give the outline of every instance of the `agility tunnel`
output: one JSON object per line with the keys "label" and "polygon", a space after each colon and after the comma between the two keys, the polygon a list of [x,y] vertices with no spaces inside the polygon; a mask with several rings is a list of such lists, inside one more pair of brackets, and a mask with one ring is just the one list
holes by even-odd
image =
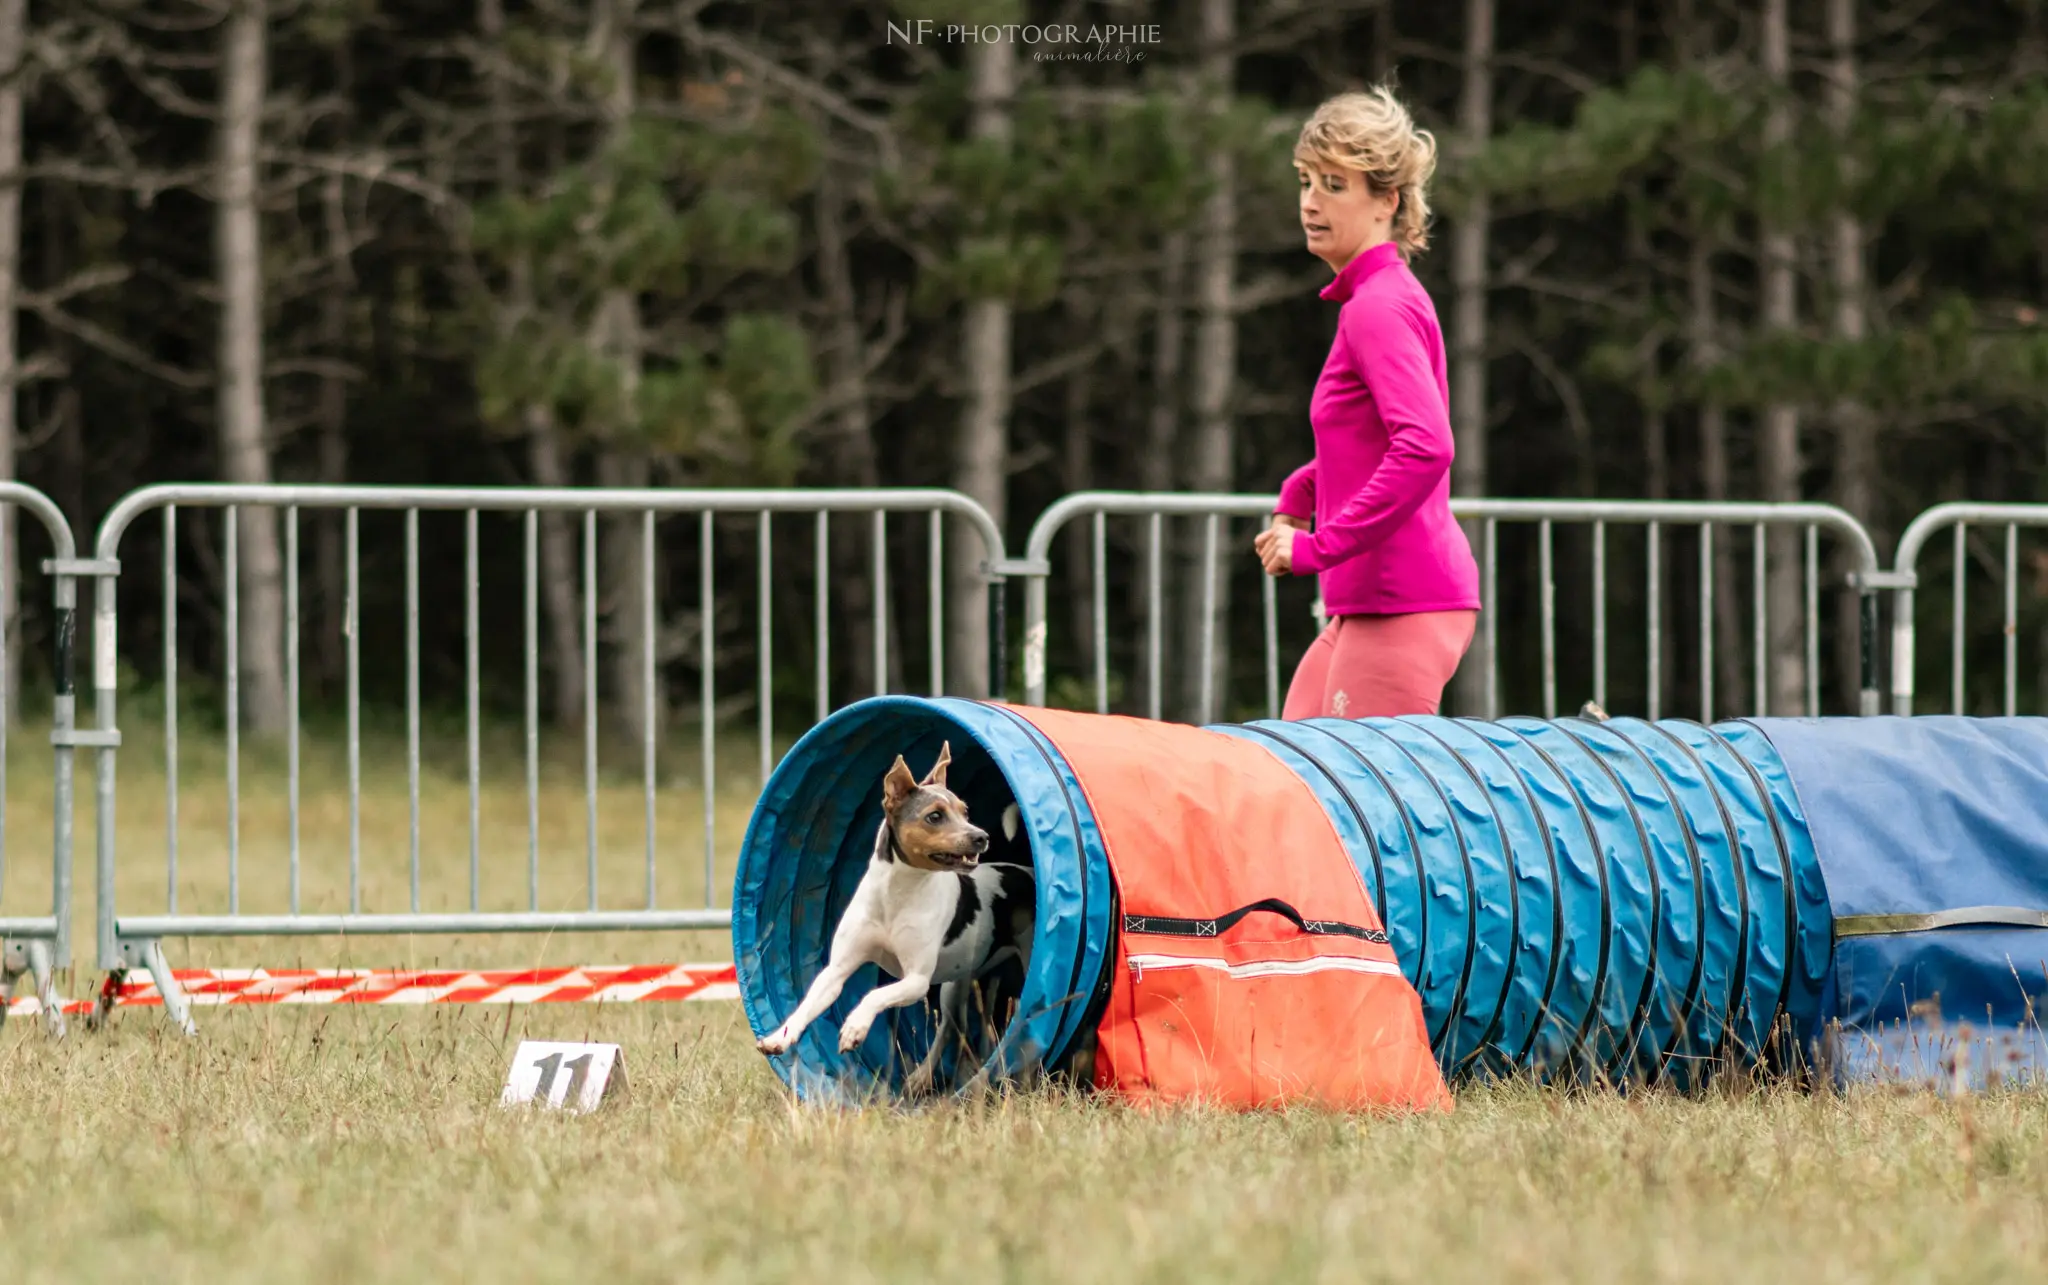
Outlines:
{"label": "agility tunnel", "polygon": [[[920,775],[950,742],[950,785],[985,825],[1015,800],[1038,883],[1033,955],[994,1038],[972,1052],[984,1075],[1028,1080],[1088,1052],[1094,1085],[1140,1097],[1202,1096],[1245,1104],[1314,1098],[1340,1105],[1428,1105],[1441,1099],[1443,1079],[1524,1074],[1551,1081],[1695,1085],[1720,1066],[1820,1065],[1847,1079],[1922,1075],[1954,1064],[1957,1033],[1982,1045],[1972,1072],[2025,1070],[2043,1058],[2032,1001],[2048,981],[2048,720],[1861,719],[1688,722],[1405,719],[1269,721],[1204,728],[953,699],[879,697],[846,708],[808,732],[772,774],[747,831],[735,886],[733,940],[743,1001],[757,1035],[781,1023],[825,962],[833,928],[865,869],[881,819],[879,781],[899,753]],[[867,967],[776,1068],[803,1096],[842,1100],[892,1094],[930,1045],[931,1021],[923,1004],[887,1013],[857,1049],[840,1054],[838,1023],[879,977]],[[944,1061],[954,1083],[972,1070]]]}

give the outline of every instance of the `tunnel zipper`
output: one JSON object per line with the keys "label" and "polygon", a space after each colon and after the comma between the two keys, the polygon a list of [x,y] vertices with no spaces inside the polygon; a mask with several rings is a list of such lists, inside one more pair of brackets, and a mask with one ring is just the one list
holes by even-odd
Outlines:
{"label": "tunnel zipper", "polygon": [[1349,971],[1396,976],[1402,976],[1398,963],[1345,956],[1325,956],[1302,960],[1273,959],[1244,961],[1235,963],[1211,957],[1152,954],[1133,954],[1128,959],[1134,984],[1142,980],[1146,969],[1203,968],[1223,972],[1236,979],[1270,976],[1296,976],[1325,971]]}

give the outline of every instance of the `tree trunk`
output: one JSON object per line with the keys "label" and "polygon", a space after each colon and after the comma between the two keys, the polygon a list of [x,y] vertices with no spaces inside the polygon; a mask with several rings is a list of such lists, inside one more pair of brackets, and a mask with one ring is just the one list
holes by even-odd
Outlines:
{"label": "tree trunk", "polygon": [[[620,731],[637,745],[647,732],[650,704],[653,734],[659,738],[666,720],[665,688],[657,657],[651,691],[647,681],[648,647],[659,647],[659,589],[644,546],[643,513],[623,512],[604,518],[599,551],[599,566],[614,647],[612,654],[612,706]],[[600,487],[642,490],[651,484],[651,464],[645,451],[613,448],[602,450],[596,463]],[[649,638],[646,625],[650,591],[654,596],[656,637]]]}
{"label": "tree trunk", "polygon": [[[1489,487],[1487,433],[1489,411],[1486,386],[1489,270],[1490,199],[1483,191],[1476,193],[1453,227],[1451,272],[1455,291],[1451,353],[1451,410],[1456,452],[1452,487],[1459,496],[1485,496]],[[1459,114],[1459,146],[1468,156],[1485,145],[1491,133],[1495,0],[1466,0],[1464,64]],[[1493,662],[1482,630],[1455,676],[1452,695],[1454,712],[1471,716],[1485,712],[1488,669]],[[1478,544],[1479,523],[1467,523],[1467,535]]]}
{"label": "tree trunk", "polygon": [[1648,498],[1655,500],[1669,499],[1671,495],[1668,424],[1662,409],[1646,403],[1642,417],[1644,449],[1645,493]]}
{"label": "tree trunk", "polygon": [[[1868,527],[1883,548],[1876,503],[1877,425],[1869,406],[1846,399],[1834,405],[1832,417],[1836,433],[1835,502]],[[1868,328],[1865,235],[1861,220],[1846,206],[1834,210],[1830,222],[1829,246],[1834,338],[1851,344],[1864,340]],[[1856,0],[1828,0],[1826,14],[1831,57],[1827,100],[1829,123],[1836,136],[1846,142],[1854,123],[1859,90],[1856,57]],[[1856,594],[1834,593],[1838,606],[1835,654],[1839,694],[1847,709],[1856,710],[1860,683],[1860,612]],[[1843,549],[1835,561],[1833,583],[1840,585],[1853,565]]]}
{"label": "tree trunk", "polygon": [[[567,516],[553,511],[539,515],[539,585],[552,672],[551,717],[558,728],[574,728],[583,717],[583,668],[579,634],[579,599],[580,571]],[[534,403],[523,410],[529,468],[536,486],[564,490],[573,482],[560,450],[560,434],[549,408]]]}
{"label": "tree trunk", "polygon": [[[322,514],[315,533],[316,568],[324,617],[314,656],[323,684],[335,684],[342,680],[345,664],[346,589],[343,514]],[[330,241],[330,281],[320,300],[322,353],[332,362],[342,363],[347,353],[348,305],[355,286],[343,220],[343,179],[337,175],[327,178],[324,194]],[[323,484],[338,485],[348,480],[347,381],[332,371],[321,378],[316,413],[318,429],[318,478]]]}
{"label": "tree trunk", "polygon": [[[843,219],[843,194],[838,173],[828,164],[821,173],[816,209],[820,279],[828,314],[827,378],[834,404],[830,449],[834,484],[859,487],[880,486],[880,470],[872,434],[872,406],[866,378],[866,355]],[[830,577],[838,616],[847,622],[845,653],[849,656],[854,692],[861,695],[882,690],[873,662],[873,622],[872,525],[864,521],[851,524],[842,521],[832,535]],[[947,530],[947,544],[979,542],[962,523]],[[884,621],[890,637],[899,637],[892,615]],[[942,606],[960,611],[957,601]],[[898,647],[885,662],[901,652]]]}
{"label": "tree trunk", "polygon": [[[1738,596],[1736,591],[1735,562],[1729,529],[1723,527],[1715,532],[1712,605],[1715,663],[1711,671],[1702,665],[1699,681],[1706,683],[1710,675],[1717,688],[1715,708],[1727,708],[1732,694],[1742,690]],[[1710,234],[1697,220],[1688,259],[1690,359],[1697,369],[1711,366],[1719,357],[1719,343],[1712,259],[1713,245]],[[1709,401],[1699,408],[1698,425],[1702,488],[1708,500],[1727,500],[1731,494],[1727,422],[1723,406]],[[1703,716],[1712,718],[1712,709],[1702,709]]]}
{"label": "tree trunk", "polygon": [[[322,185],[322,205],[328,248],[328,282],[319,302],[321,352],[336,367],[321,377],[315,411],[318,481],[329,486],[344,484],[348,474],[348,385],[338,372],[348,353],[349,304],[356,290],[346,216],[345,181],[341,174],[330,174]],[[347,609],[344,513],[315,514],[314,551],[321,625],[315,632],[312,662],[324,695],[345,682]],[[337,96],[342,103],[353,105],[355,85],[349,44],[345,40],[336,47],[334,56]]]}
{"label": "tree trunk", "polygon": [[[953,486],[984,506],[1000,527],[1005,526],[1009,418],[1011,410],[1011,304],[1002,298],[976,298],[965,304],[962,359],[968,390],[963,412]],[[978,697],[990,691],[987,593],[997,587],[988,586],[979,566],[987,555],[976,538],[949,540],[948,659],[954,693]],[[1016,77],[1014,44],[1002,40],[970,46],[968,56],[971,136],[1007,144],[1012,132],[1011,109]]]}
{"label": "tree trunk", "polygon": [[[1649,345],[1637,395],[1642,413],[1644,494],[1653,501],[1670,499],[1672,491],[1669,428],[1665,402],[1658,390],[1663,377],[1662,340]],[[1641,274],[1637,298],[1645,316],[1654,315],[1658,308],[1656,256],[1652,250],[1648,221],[1633,216],[1630,220],[1631,254]],[[1619,68],[1624,78],[1631,78],[1638,69],[1642,49],[1637,0],[1623,0],[1617,19]],[[1655,659],[1660,675],[1671,675],[1677,659],[1675,630],[1662,620],[1657,635],[1658,654]],[[1668,552],[1660,549],[1655,595],[1661,611],[1670,602],[1674,583]],[[1640,199],[1647,185],[1634,182],[1632,199]],[[1661,702],[1654,711],[1660,716],[1666,712]]]}
{"label": "tree trunk", "polygon": [[[1206,163],[1209,192],[1199,219],[1194,246],[1194,286],[1197,311],[1192,395],[1193,439],[1189,446],[1191,487],[1196,491],[1222,493],[1233,489],[1235,440],[1231,418],[1236,356],[1236,160],[1225,147],[1210,149]],[[1184,632],[1195,661],[1181,669],[1185,682],[1181,703],[1191,721],[1206,722],[1226,716],[1229,696],[1231,571],[1249,556],[1229,532],[1229,523],[1221,521],[1215,566],[1204,565],[1205,537],[1196,537],[1188,546],[1190,574],[1184,576]],[[1218,114],[1227,110],[1234,93],[1235,0],[1202,0],[1200,12],[1200,63],[1196,85],[1201,106]],[[1205,626],[1214,631],[1209,701],[1203,702],[1200,642]],[[1204,575],[1214,576],[1213,615],[1204,620]]]}
{"label": "tree trunk", "polygon": [[1137,465],[1141,488],[1153,492],[1171,491],[1175,484],[1174,462],[1179,448],[1179,400],[1181,396],[1185,339],[1185,283],[1188,240],[1186,233],[1176,231],[1164,237],[1154,334],[1152,399],[1148,411],[1145,449]]}
{"label": "tree trunk", "polygon": [[[75,535],[83,540],[89,537],[92,514],[87,513],[86,460],[81,399],[75,363],[76,343],[66,334],[49,332],[44,339],[55,368],[66,376],[45,382],[41,399],[41,428],[51,445],[48,492],[61,510]],[[40,261],[46,281],[63,281],[69,273],[70,249],[66,234],[73,221],[62,203],[55,183],[42,184]]]}
{"label": "tree trunk", "polygon": [[[1185,300],[1188,236],[1177,230],[1164,238],[1154,336],[1152,400],[1148,410],[1145,451],[1138,465],[1141,490],[1158,493],[1175,490],[1175,461],[1179,458],[1180,434],[1179,414],[1185,343]],[[1176,526],[1168,519],[1159,520],[1160,614],[1160,645],[1156,663],[1149,658],[1144,671],[1147,688],[1143,710],[1149,716],[1164,712],[1167,673],[1173,672],[1176,656],[1181,650],[1165,622],[1177,619],[1178,585],[1170,569],[1176,565]],[[1139,591],[1146,595],[1141,610],[1150,612],[1149,583]],[[1154,627],[1148,615],[1143,626],[1148,640]],[[1150,696],[1155,691],[1161,694],[1157,710]],[[1150,559],[1149,547],[1142,557]]]}
{"label": "tree trunk", "polygon": [[[539,516],[539,585],[551,674],[550,707],[552,721],[560,728],[574,727],[583,717],[583,670],[579,638],[578,584],[581,580],[568,518],[558,511],[545,511]],[[535,485],[562,490],[573,482],[561,447],[559,426],[550,407],[535,403],[521,408],[520,417],[526,440],[529,468]],[[509,84],[500,67],[493,65],[488,82],[497,189],[501,195],[521,192],[519,156]],[[522,256],[512,264],[511,305],[500,316],[505,330],[535,310],[531,263]],[[497,58],[506,58],[503,0],[479,0],[479,28]]]}
{"label": "tree trunk", "polygon": [[[650,732],[658,738],[667,712],[659,661],[652,668],[652,691],[649,687],[649,648],[658,646],[658,638],[649,638],[645,622],[651,606],[647,598],[656,575],[643,546],[643,514],[623,513],[606,519],[600,558],[615,647],[613,654],[613,705],[619,725],[636,743]],[[640,382],[643,341],[637,300],[631,291],[615,287],[605,293],[593,323],[592,347],[615,365],[621,381],[625,422],[613,427],[613,440],[599,449],[598,472],[601,486],[640,489],[650,484],[650,460],[638,439],[636,405]],[[599,0],[594,9],[592,44],[611,78],[604,109],[610,145],[621,146],[632,128],[635,112],[635,15],[639,0]],[[654,727],[646,725],[650,708]]]}
{"label": "tree trunk", "polygon": [[1375,83],[1385,85],[1392,80],[1397,63],[1394,46],[1396,35],[1394,19],[1394,0],[1382,0],[1374,14],[1371,74]]}
{"label": "tree trunk", "polygon": [[[219,450],[222,476],[231,483],[266,484],[273,480],[264,401],[264,286],[260,218],[261,123],[267,92],[267,0],[236,0],[225,24],[222,64],[216,233],[222,307],[219,340]],[[276,510],[261,506],[244,506],[239,512],[241,704],[250,728],[260,734],[281,734],[287,722],[281,558]]]}
{"label": "tree trunk", "polygon": [[[1452,237],[1452,276],[1455,294],[1451,359],[1451,409],[1456,445],[1454,488],[1459,495],[1484,496],[1488,488],[1486,361],[1490,200],[1483,191],[1474,195],[1465,213],[1455,221]],[[1460,150],[1469,156],[1485,146],[1491,132],[1495,0],[1466,0],[1464,62],[1458,133]]]}
{"label": "tree trunk", "polygon": [[[1789,715],[1805,710],[1803,557],[1798,532],[1784,528],[1769,537],[1770,562],[1767,580],[1769,675],[1768,712]],[[1767,209],[1759,214],[1761,265],[1761,322],[1765,331],[1789,335],[1797,323],[1795,240],[1791,229]],[[1760,61],[1772,95],[1764,126],[1765,165],[1780,164],[1777,153],[1790,145],[1793,126],[1789,102],[1790,57],[1785,0],[1764,0]],[[1763,498],[1777,503],[1801,499],[1799,409],[1789,402],[1774,402],[1763,407],[1759,456]]]}
{"label": "tree trunk", "polygon": [[[1062,485],[1069,494],[1091,489],[1093,477],[1092,452],[1093,437],[1092,418],[1093,371],[1084,365],[1065,380],[1065,413],[1062,428]],[[1074,655],[1090,658],[1087,671],[1092,685],[1095,640],[1094,611],[1093,522],[1074,524],[1066,541],[1067,579],[1071,592],[1070,609]],[[1083,333],[1090,319],[1078,309],[1074,322]]]}
{"label": "tree trunk", "polygon": [[[11,181],[0,187],[0,481],[17,477],[17,407],[20,363],[17,317],[21,255],[21,185]],[[19,549],[15,505],[0,505],[0,630],[4,630],[4,668],[0,668],[0,735],[17,722],[20,708]],[[26,0],[0,0],[0,174],[17,175],[23,162],[22,97],[19,76],[26,40]]]}

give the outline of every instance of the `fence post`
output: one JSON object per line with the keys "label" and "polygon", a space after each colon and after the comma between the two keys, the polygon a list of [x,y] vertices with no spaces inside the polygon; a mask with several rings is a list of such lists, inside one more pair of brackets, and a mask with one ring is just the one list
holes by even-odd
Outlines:
{"label": "fence post", "polygon": [[1879,628],[1879,612],[1876,588],[1864,586],[1859,588],[1860,680],[1859,701],[1859,716],[1872,717],[1881,714],[1881,699],[1878,676],[1877,639]]}
{"label": "fence post", "polygon": [[[52,577],[53,629],[52,645],[53,697],[51,734],[53,824],[51,838],[52,882],[50,918],[12,922],[0,932],[0,1021],[12,996],[15,979],[25,972],[32,977],[46,1026],[53,1035],[62,1036],[67,1028],[56,984],[56,971],[70,966],[74,841],[72,801],[75,746],[81,742],[73,727],[75,700],[71,676],[75,637],[76,574],[85,566],[76,556],[76,543],[67,521],[53,501],[35,489],[14,481],[0,481],[0,501],[36,517],[50,537],[53,556],[42,563],[42,570]],[[0,790],[5,786],[4,756],[0,756]],[[18,547],[6,550],[8,557],[18,557]],[[0,809],[0,825],[4,825],[4,809]]]}
{"label": "fence post", "polygon": [[992,572],[986,582],[989,640],[989,670],[987,698],[992,701],[1000,702],[1004,699],[1006,686],[1007,643],[1006,634],[1006,581],[1001,574]]}
{"label": "fence post", "polygon": [[1909,585],[1896,588],[1893,594],[1892,665],[1892,714],[1903,717],[1912,715],[1914,703],[1915,630],[1914,626],[1915,594],[1914,587]]}
{"label": "fence post", "polygon": [[96,877],[96,927],[98,967],[111,972],[125,968],[115,928],[115,789],[118,736],[116,719],[117,679],[117,582],[114,572],[97,577],[94,588],[93,682],[95,693],[95,729],[101,737],[95,764]]}
{"label": "fence post", "polygon": [[74,816],[73,809],[75,754],[75,696],[73,667],[76,632],[76,581],[64,566],[74,559],[54,559],[47,565],[53,575],[54,629],[52,643],[53,704],[51,741],[53,749],[53,878],[52,913],[55,918],[54,967],[67,969],[71,962],[71,914],[73,891]]}

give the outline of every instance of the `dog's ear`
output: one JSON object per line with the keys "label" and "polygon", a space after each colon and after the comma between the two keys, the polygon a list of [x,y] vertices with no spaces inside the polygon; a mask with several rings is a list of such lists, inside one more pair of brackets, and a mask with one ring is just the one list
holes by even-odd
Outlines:
{"label": "dog's ear", "polygon": [[883,798],[885,807],[893,809],[917,789],[917,782],[900,754],[883,781]]}
{"label": "dog's ear", "polygon": [[943,743],[938,758],[922,784],[944,788],[946,784],[946,775],[950,760],[950,741]]}

